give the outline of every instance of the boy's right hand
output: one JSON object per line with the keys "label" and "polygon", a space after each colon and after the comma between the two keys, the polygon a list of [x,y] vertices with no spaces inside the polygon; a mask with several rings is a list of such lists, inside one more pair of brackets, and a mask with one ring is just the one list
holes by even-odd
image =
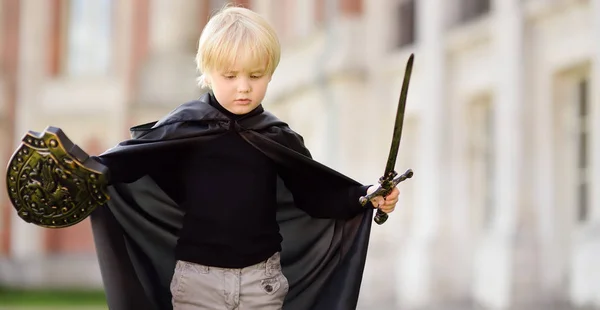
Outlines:
{"label": "boy's right hand", "polygon": [[[393,212],[398,201],[399,191],[398,187],[395,187],[386,197],[378,196],[373,197],[370,201],[375,208],[379,208],[384,212],[389,214],[389,213]],[[367,190],[367,195],[368,195],[376,191],[378,186],[370,186]]]}

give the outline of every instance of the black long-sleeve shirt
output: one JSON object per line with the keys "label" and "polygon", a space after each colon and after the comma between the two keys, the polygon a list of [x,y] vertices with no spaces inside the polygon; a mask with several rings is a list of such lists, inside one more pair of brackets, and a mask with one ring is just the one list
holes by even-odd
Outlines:
{"label": "black long-sleeve shirt", "polygon": [[[276,219],[276,210],[277,174],[281,177],[296,200],[329,206],[315,210],[306,210],[311,216],[327,218],[348,218],[360,212],[362,208],[358,202],[358,197],[365,194],[367,186],[358,186],[330,191],[316,191],[305,187],[303,182],[293,172],[277,166],[268,157],[245,141],[235,130],[231,130],[221,136],[197,146],[186,146],[185,159],[175,157],[169,161],[173,166],[150,174],[155,181],[186,210],[175,253],[177,259],[205,265],[227,268],[242,268],[262,261],[281,249],[281,237]],[[242,116],[234,115],[226,110],[213,100],[210,104],[235,121]],[[115,167],[108,160],[109,169],[127,169],[127,167]],[[124,178],[127,173],[115,173],[114,175]],[[178,160],[185,160],[185,165],[177,165]],[[347,199],[347,203],[339,202]]]}

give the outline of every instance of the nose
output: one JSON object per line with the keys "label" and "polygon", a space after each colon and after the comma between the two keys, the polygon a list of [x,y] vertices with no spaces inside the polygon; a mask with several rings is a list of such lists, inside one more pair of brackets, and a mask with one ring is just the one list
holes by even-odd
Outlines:
{"label": "nose", "polygon": [[247,93],[251,91],[251,86],[248,79],[246,78],[241,78],[240,80],[239,78],[238,91],[238,92],[245,93]]}

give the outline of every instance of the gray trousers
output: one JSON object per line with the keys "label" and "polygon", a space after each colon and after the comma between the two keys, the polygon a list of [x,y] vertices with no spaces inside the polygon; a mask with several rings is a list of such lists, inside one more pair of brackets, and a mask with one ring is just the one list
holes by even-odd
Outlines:
{"label": "gray trousers", "polygon": [[286,295],[289,289],[288,281],[281,271],[280,254],[276,252],[272,257],[255,265],[239,269],[235,269],[211,267],[182,261],[177,261],[171,284],[172,302],[174,310],[220,309],[236,310],[265,309],[263,310],[281,309]]}

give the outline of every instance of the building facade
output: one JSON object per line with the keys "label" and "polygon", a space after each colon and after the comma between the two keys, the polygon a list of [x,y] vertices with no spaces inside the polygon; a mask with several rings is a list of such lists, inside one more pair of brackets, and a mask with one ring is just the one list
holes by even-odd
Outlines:
{"label": "building facade", "polygon": [[[487,309],[565,309],[600,306],[600,267],[595,263],[600,257],[600,55],[600,0],[250,0],[237,2],[261,13],[272,22],[280,36],[284,53],[263,105],[303,135],[314,158],[364,183],[376,182],[383,171],[406,61],[412,52],[415,59],[397,167],[399,173],[411,167],[416,176],[400,185],[402,195],[397,209],[383,226],[374,226],[360,302],[360,309],[482,308]],[[197,40],[209,14],[223,5],[225,1],[113,0],[0,0],[0,159],[5,163],[26,130],[42,130],[50,124],[61,128],[88,153],[95,154],[127,138],[130,125],[155,120],[178,105],[201,94],[195,83],[194,57]],[[101,285],[88,222],[63,230],[42,230],[19,221],[8,202],[4,191],[0,191],[0,284],[23,286]],[[90,270],[84,276],[71,270]]]}

